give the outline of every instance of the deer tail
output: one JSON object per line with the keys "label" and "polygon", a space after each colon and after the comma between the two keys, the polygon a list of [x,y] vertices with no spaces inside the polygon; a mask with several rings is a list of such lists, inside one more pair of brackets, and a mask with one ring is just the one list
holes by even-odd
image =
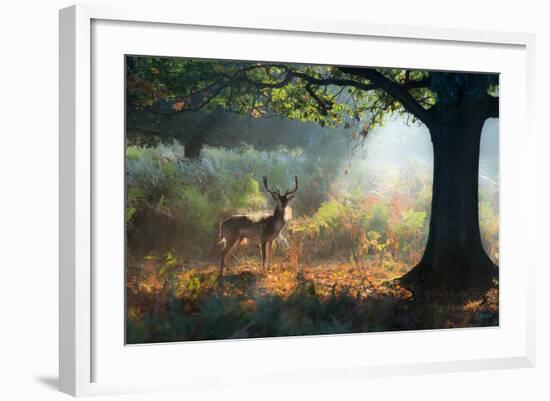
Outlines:
{"label": "deer tail", "polygon": [[220,223],[219,228],[219,236],[220,240],[224,239],[223,232],[223,223],[224,222]]}
{"label": "deer tail", "polygon": [[225,246],[226,241],[223,234],[223,221],[219,226],[219,242],[216,244],[219,246],[223,245]]}

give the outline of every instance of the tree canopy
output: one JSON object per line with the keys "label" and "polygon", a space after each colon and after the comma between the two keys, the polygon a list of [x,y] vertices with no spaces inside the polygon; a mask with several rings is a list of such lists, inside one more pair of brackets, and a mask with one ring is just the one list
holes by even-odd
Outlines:
{"label": "tree canopy", "polygon": [[420,121],[430,128],[435,122],[437,115],[436,109],[454,107],[463,102],[474,101],[482,107],[487,118],[498,116],[498,76],[494,74],[482,74],[445,72],[431,73],[425,70],[310,65],[147,57],[127,57],[127,99],[130,106],[161,116],[169,117],[188,112],[222,110],[255,117],[271,117],[275,115],[295,120],[315,122],[322,126],[341,127],[360,121],[363,135],[367,134],[370,128],[382,122],[387,115],[395,113],[404,114],[413,121]]}

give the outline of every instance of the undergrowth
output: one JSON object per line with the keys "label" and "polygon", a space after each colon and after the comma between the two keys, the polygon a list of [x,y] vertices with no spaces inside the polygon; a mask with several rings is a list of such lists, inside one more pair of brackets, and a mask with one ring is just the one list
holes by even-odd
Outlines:
{"label": "undergrowth", "polygon": [[283,263],[275,263],[268,271],[263,271],[257,262],[246,260],[234,267],[223,277],[219,277],[216,266],[167,265],[163,258],[150,258],[141,265],[131,268],[131,279],[127,286],[127,343],[140,343],[268,337],[372,332],[402,330],[436,329],[498,325],[498,289],[494,288],[483,294],[474,290],[457,293],[443,290],[414,294],[398,285],[393,279],[405,270],[406,266],[395,266],[391,273],[385,268],[375,264],[359,267],[349,263],[332,262],[320,265],[297,269]]}

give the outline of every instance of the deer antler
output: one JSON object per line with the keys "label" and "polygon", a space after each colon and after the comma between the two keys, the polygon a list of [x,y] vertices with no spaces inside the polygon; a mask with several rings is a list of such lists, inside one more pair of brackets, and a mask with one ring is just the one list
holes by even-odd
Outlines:
{"label": "deer antler", "polygon": [[268,180],[267,176],[263,176],[263,180],[264,186],[268,193],[269,192],[272,196],[279,195],[280,195],[279,190],[275,191],[277,192],[270,190],[270,189],[268,185]]}
{"label": "deer antler", "polygon": [[284,196],[287,196],[294,193],[298,190],[298,179],[296,175],[295,177],[295,188],[291,191],[287,190]]}

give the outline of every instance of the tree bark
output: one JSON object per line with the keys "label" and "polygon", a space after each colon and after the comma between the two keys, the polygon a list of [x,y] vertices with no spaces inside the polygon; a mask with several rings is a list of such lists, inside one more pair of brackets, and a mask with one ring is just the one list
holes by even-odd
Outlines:
{"label": "tree bark", "polygon": [[197,134],[184,144],[184,157],[187,159],[199,159],[203,144],[201,139]]}
{"label": "tree bark", "polygon": [[481,241],[478,212],[478,180],[481,131],[486,117],[476,104],[438,108],[433,124],[430,128],[434,154],[434,171],[430,227],[426,249],[419,264],[400,279],[401,284],[422,289],[439,288],[465,289],[478,288],[484,289],[492,285],[493,278],[498,277],[498,270],[484,250]]}

